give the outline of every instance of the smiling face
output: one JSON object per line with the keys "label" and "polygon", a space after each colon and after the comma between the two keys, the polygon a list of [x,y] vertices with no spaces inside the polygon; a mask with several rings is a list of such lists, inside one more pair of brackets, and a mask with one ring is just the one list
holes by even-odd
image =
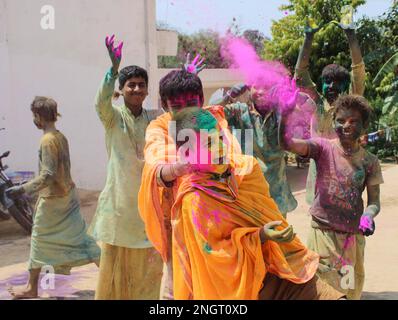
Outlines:
{"label": "smiling face", "polygon": [[140,77],[134,77],[132,78],[127,80],[122,89],[122,94],[126,103],[127,104],[133,106],[142,106],[143,103],[145,99],[148,95],[148,88],[144,78]]}
{"label": "smiling face", "polygon": [[364,131],[364,126],[361,114],[358,110],[350,109],[339,109],[336,114],[335,119],[335,130],[339,137],[340,141],[345,142],[353,142],[358,140]]}

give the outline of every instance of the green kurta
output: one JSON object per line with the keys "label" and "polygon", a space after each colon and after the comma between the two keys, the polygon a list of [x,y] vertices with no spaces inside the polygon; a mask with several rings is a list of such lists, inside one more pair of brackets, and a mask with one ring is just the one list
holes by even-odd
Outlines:
{"label": "green kurta", "polygon": [[[285,151],[279,146],[278,139],[278,122],[277,115],[273,110],[264,118],[253,108],[244,103],[236,103],[225,106],[225,115],[232,132],[236,135],[241,129],[241,141],[241,146],[244,153],[249,154],[253,152],[253,156],[257,159],[259,163],[264,176],[269,184],[269,189],[271,196],[278,206],[280,212],[286,216],[287,213],[293,211],[297,206],[297,202],[293,195],[287,180],[286,172]],[[245,130],[251,130],[253,136],[246,136]]]}
{"label": "green kurta", "polygon": [[97,210],[89,231],[94,238],[108,244],[129,248],[148,248],[153,247],[146,235],[144,224],[139,214],[137,198],[140,185],[144,159],[143,150],[145,146],[145,134],[148,124],[161,113],[157,110],[143,110],[140,116],[135,117],[125,105],[120,107],[112,105],[112,99],[116,78],[109,69],[102,83],[96,98],[96,109],[99,117],[105,129],[106,145],[108,156],[107,177],[106,184],[99,198]]}
{"label": "green kurta", "polygon": [[47,133],[42,137],[39,154],[40,162],[40,172],[39,176],[24,186],[25,191],[29,193],[39,192],[39,197],[36,206],[31,242],[29,270],[36,269],[46,266],[52,266],[57,273],[69,274],[72,267],[99,261],[100,255],[100,249],[93,238],[86,234],[86,224],[80,213],[80,203],[70,173],[70,163],[68,142],[61,132],[57,131]]}

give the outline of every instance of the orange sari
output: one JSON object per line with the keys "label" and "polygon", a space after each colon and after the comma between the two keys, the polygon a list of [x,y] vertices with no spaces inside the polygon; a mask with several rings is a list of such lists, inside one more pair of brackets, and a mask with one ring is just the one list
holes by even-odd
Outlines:
{"label": "orange sari", "polygon": [[[228,299],[232,300],[245,299],[257,299],[267,272],[271,272],[279,277],[297,284],[305,283],[313,278],[318,266],[319,256],[305,247],[297,237],[290,243],[280,244],[270,241],[262,245],[259,236],[260,228],[269,222],[278,220],[284,223],[276,229],[286,228],[288,224],[278,210],[268,191],[269,187],[256,160],[252,157],[242,155],[232,151],[234,157],[230,157],[230,176],[216,178],[211,173],[193,174],[179,179],[172,189],[159,188],[156,181],[156,162],[145,166],[139,198],[140,212],[145,222],[147,235],[166,262],[172,254],[174,299]],[[156,145],[166,149],[170,147],[171,139],[163,136],[167,144],[160,145],[160,136],[148,136],[146,150]],[[151,124],[157,128],[171,117],[163,116]],[[169,220],[173,226],[171,239],[171,228],[166,226]],[[224,120],[219,118],[221,128]],[[171,160],[163,158],[158,160]]]}
{"label": "orange sari", "polygon": [[[319,258],[317,254],[307,249],[297,237],[290,243],[279,244],[271,241],[261,245],[259,230],[267,223],[278,220],[284,223],[276,229],[286,228],[288,224],[278,210],[276,205],[267,191],[268,186],[258,164],[254,158],[242,155],[231,164],[232,169],[231,176],[221,181],[213,180],[211,174],[195,174],[185,177],[179,186],[177,199],[172,212],[173,234],[173,265],[174,295],[175,299],[225,299],[229,300],[250,299],[257,299],[267,272],[296,284],[306,283],[313,278],[317,269]],[[243,176],[235,176],[234,170],[254,160],[254,167]]]}
{"label": "orange sari", "polygon": [[[146,133],[146,145],[144,150],[145,158],[145,163],[142,176],[142,181],[138,197],[138,205],[141,217],[145,223],[147,236],[162,257],[165,262],[169,261],[171,254],[171,247],[169,243],[171,240],[171,227],[170,222],[172,205],[174,204],[176,198],[177,188],[179,181],[176,182],[172,188],[164,188],[159,186],[156,177],[157,171],[160,165],[175,163],[177,159],[175,142],[172,138],[173,132],[169,132],[169,122],[172,120],[171,113],[165,113],[149,124]],[[227,139],[228,147],[228,153],[232,155],[241,153],[240,145],[228,128],[228,123],[225,118],[224,108],[220,106],[204,107],[212,113],[218,122],[219,129],[223,131]]]}

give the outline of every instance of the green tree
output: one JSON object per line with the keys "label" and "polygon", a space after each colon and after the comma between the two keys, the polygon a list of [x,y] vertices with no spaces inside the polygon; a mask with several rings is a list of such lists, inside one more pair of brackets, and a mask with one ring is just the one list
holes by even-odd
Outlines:
{"label": "green tree", "polygon": [[179,40],[177,57],[158,57],[158,64],[160,68],[175,68],[180,67],[184,64],[187,54],[190,53],[194,56],[199,53],[206,61],[207,68],[227,68],[228,66],[220,54],[220,35],[216,31],[208,30],[203,30],[191,35],[179,34],[178,38]]}
{"label": "green tree", "polygon": [[[342,7],[349,4],[356,8],[364,3],[364,0],[311,0],[290,0],[288,5],[281,6],[280,10],[290,12],[290,14],[278,21],[273,21],[272,32],[272,40],[265,44],[263,55],[265,59],[281,61],[293,72],[304,37],[304,27],[307,19],[311,18],[319,25],[324,27],[315,35],[311,57],[310,69],[313,80],[320,85],[320,76],[323,68],[329,63],[338,63],[349,69],[351,64],[347,40],[342,30],[333,24],[327,24],[333,20],[340,20],[340,12]],[[382,69],[383,65],[398,51],[398,4],[396,0],[383,15],[374,19],[363,17],[357,23],[357,33],[367,70],[367,78],[365,96],[370,102],[374,111],[373,120],[370,130],[375,131],[386,126],[398,125],[398,110],[396,93],[398,89],[398,72],[395,57]],[[387,146],[383,140],[369,147],[372,153],[376,153],[382,158],[398,152],[398,135],[396,129],[393,143]],[[379,73],[378,80],[374,80]]]}
{"label": "green tree", "polygon": [[243,32],[242,36],[252,44],[258,55],[261,55],[264,50],[265,43],[270,40],[264,36],[261,32],[257,30],[252,30],[250,29]]}
{"label": "green tree", "polygon": [[[176,68],[180,67],[184,64],[187,54],[190,53],[193,55],[199,54],[205,58],[207,68],[229,68],[228,62],[223,59],[220,52],[222,39],[218,32],[211,30],[203,30],[190,35],[179,33],[178,40],[178,52],[176,57],[162,56],[158,57],[158,64],[159,68]],[[264,44],[269,40],[260,31],[251,29],[243,31],[241,27],[234,18],[229,28],[229,33],[237,37],[242,37],[248,40],[253,46],[259,55],[261,54],[264,48]],[[173,29],[163,22],[158,22],[158,29]]]}
{"label": "green tree", "polygon": [[341,64],[349,69],[351,62],[348,47],[348,43],[343,31],[337,25],[329,23],[334,20],[339,22],[341,8],[346,5],[351,5],[355,8],[365,3],[366,0],[289,0],[289,4],[281,6],[279,10],[291,13],[278,21],[274,21],[271,29],[272,35],[272,40],[266,43],[263,55],[264,58],[270,60],[278,60],[285,64],[293,73],[297,58],[304,39],[304,29],[307,19],[312,18],[318,25],[324,27],[315,35],[311,59],[311,70],[312,76],[315,82],[319,79],[323,68],[327,65],[333,63]]}

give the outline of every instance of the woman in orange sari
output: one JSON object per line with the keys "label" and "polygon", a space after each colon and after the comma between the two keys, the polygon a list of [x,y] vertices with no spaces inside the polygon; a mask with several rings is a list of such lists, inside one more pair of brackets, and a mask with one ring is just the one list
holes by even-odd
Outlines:
{"label": "woman in orange sari", "polygon": [[[175,299],[337,299],[343,296],[314,276],[318,266],[319,256],[305,248],[281,214],[269,194],[269,188],[255,159],[241,154],[225,128],[223,119],[216,109],[205,110],[185,104],[183,109],[161,117],[151,123],[147,134],[146,163],[139,197],[140,213],[145,222],[148,236],[167,264],[169,276],[172,270],[172,290]],[[170,123],[175,125],[174,140],[167,127]],[[229,147],[226,153],[224,143],[219,142],[220,132]],[[178,86],[180,75],[176,74],[172,79]],[[167,105],[176,104],[177,98],[172,101],[167,100]],[[201,130],[206,131],[205,135],[199,134]],[[179,156],[176,151],[178,146]]]}
{"label": "woman in orange sari", "polygon": [[[171,241],[171,208],[176,199],[177,189],[180,179],[190,167],[185,164],[177,163],[176,147],[174,142],[175,128],[172,115],[187,107],[195,106],[202,108],[204,104],[203,89],[202,82],[195,72],[190,72],[183,70],[174,70],[160,80],[160,94],[162,101],[162,105],[166,113],[160,116],[149,124],[146,133],[145,160],[138,202],[140,214],[146,225],[147,234],[151,242],[161,255],[164,262],[164,266],[161,293],[161,299],[173,299]],[[228,129],[228,124],[225,118],[223,107],[219,106],[206,107],[218,121],[219,126],[225,133],[225,137],[229,143],[231,153],[240,154],[240,146]]]}

